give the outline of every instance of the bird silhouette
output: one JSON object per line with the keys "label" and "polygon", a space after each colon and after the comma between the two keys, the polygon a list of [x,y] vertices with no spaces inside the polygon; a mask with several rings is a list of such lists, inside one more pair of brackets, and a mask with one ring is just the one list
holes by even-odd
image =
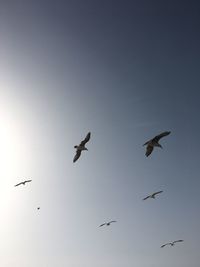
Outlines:
{"label": "bird silhouette", "polygon": [[75,149],[76,147],[76,155],[74,157],[73,162],[76,162],[79,158],[81,154],[81,153],[83,150],[87,150],[88,152],[88,150],[85,146],[85,145],[90,139],[91,135],[90,131],[82,142],[81,140],[81,143],[78,145],[74,146]]}
{"label": "bird silhouette", "polygon": [[158,147],[162,148],[163,147],[159,144],[159,140],[163,137],[168,135],[172,132],[168,131],[166,131],[156,136],[150,140],[148,141],[144,144],[142,145],[145,146],[146,144],[147,148],[146,146],[146,151],[145,155],[148,157],[152,152],[154,148],[154,147]]}
{"label": "bird silhouette", "polygon": [[100,227],[105,226],[103,225],[110,226],[111,223],[118,222],[116,221],[108,221],[110,222],[106,222],[98,226]]}
{"label": "bird silhouette", "polygon": [[156,192],[152,194],[147,196],[148,197],[143,198],[143,200],[145,200],[149,198],[155,199],[155,196],[158,194],[162,193],[164,191],[160,191]]}
{"label": "bird silhouette", "polygon": [[185,241],[183,240],[175,240],[177,241],[170,242],[162,245],[161,248],[162,248],[168,245],[174,246],[175,244],[176,243]]}
{"label": "bird silhouette", "polygon": [[21,185],[25,185],[27,183],[31,182],[33,180],[26,180],[24,181],[19,183],[15,185],[15,187]]}

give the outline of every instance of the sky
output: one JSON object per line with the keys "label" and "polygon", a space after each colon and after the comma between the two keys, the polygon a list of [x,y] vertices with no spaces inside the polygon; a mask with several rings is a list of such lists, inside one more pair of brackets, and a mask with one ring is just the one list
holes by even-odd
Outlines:
{"label": "sky", "polygon": [[[0,266],[5,267],[118,267],[198,267],[200,262],[199,247],[200,234],[199,229],[200,220],[199,207],[200,200],[199,157],[199,142],[200,128],[199,117],[200,21],[199,15],[200,5],[197,1],[161,1],[135,0],[131,1],[91,0],[24,1],[0,0],[0,158],[1,162],[0,175],[1,179],[0,196]],[[171,131],[171,134],[160,141],[164,149],[156,148],[149,157],[145,157],[145,142],[163,131]],[[75,152],[74,146],[82,140],[90,130],[91,139],[78,162],[72,163]],[[181,238],[185,241],[173,247],[160,248],[161,244]],[[158,190],[163,190],[156,200],[141,201],[145,196]],[[118,221],[109,227],[97,227],[102,223],[111,220]],[[13,185],[27,179],[32,179],[31,183],[17,187]]]}

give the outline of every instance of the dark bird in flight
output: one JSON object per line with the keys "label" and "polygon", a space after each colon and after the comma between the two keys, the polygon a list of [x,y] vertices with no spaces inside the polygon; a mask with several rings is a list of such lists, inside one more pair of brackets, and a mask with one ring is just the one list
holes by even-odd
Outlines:
{"label": "dark bird in flight", "polygon": [[23,184],[24,185],[27,183],[33,181],[31,180],[26,180],[24,181],[19,183],[15,185],[15,187]]}
{"label": "dark bird in flight", "polygon": [[155,199],[155,196],[158,194],[162,193],[164,191],[159,191],[154,193],[150,195],[149,195],[142,200],[145,200],[149,198]]}
{"label": "dark bird in flight", "polygon": [[111,223],[118,222],[116,221],[110,221],[105,223],[104,223],[99,226],[100,227],[105,226],[103,225],[110,226]]}
{"label": "dark bird in flight", "polygon": [[148,141],[144,144],[143,145],[143,146],[147,145],[146,150],[145,156],[146,154],[147,158],[152,152],[154,148],[154,147],[158,147],[162,148],[163,147],[159,144],[159,140],[163,137],[168,135],[172,132],[168,131],[166,131],[156,136],[150,140]]}
{"label": "dark bird in flight", "polygon": [[174,246],[175,244],[176,243],[185,241],[183,240],[175,240],[177,241],[170,242],[163,245],[160,247],[162,248],[168,245]]}
{"label": "dark bird in flight", "polygon": [[37,207],[37,210],[40,210],[40,207]]}
{"label": "dark bird in flight", "polygon": [[73,162],[76,162],[80,156],[82,151],[85,150],[89,151],[88,150],[85,146],[85,145],[90,139],[91,134],[90,131],[82,142],[81,140],[81,142],[77,147],[77,145],[73,147],[76,148],[76,154],[73,160]]}

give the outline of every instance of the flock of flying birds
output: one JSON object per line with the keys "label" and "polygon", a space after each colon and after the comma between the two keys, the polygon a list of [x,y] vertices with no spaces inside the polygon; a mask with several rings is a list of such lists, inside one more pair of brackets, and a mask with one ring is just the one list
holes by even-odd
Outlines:
{"label": "flock of flying birds", "polygon": [[[147,158],[153,151],[154,147],[158,147],[162,148],[163,147],[159,144],[159,140],[164,137],[170,134],[172,132],[168,131],[165,131],[146,142],[143,146],[146,146],[146,152],[145,154]],[[88,151],[88,150],[85,146],[88,141],[90,140],[91,135],[90,131],[86,136],[84,140],[83,139],[79,145],[75,145],[74,148],[76,149],[76,153],[73,159],[74,164],[80,157],[82,152],[83,151]],[[157,191],[143,198],[143,200],[151,199],[155,199],[156,197],[156,195],[160,194],[164,191]],[[169,246],[173,246],[177,243],[185,241],[183,240],[175,240],[175,241],[164,244],[160,247],[163,248],[169,245]],[[118,222],[114,220],[107,222],[102,223],[104,224],[99,225],[99,227],[105,226],[109,226],[113,223]],[[24,185],[27,183],[31,182],[33,180],[25,180],[15,185],[15,187],[22,185]],[[41,207],[37,207],[38,211],[40,208]]]}

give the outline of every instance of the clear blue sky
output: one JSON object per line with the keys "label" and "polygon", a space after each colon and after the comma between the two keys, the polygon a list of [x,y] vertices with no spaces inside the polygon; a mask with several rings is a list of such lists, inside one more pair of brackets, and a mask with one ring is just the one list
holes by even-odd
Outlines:
{"label": "clear blue sky", "polygon": [[[61,1],[2,1],[0,3],[0,56],[0,154],[1,164],[0,211],[1,215],[0,230],[0,266],[5,267],[122,267],[199,267],[200,258],[199,253],[200,225],[199,202],[200,189],[199,168],[199,145],[200,127],[199,118],[200,20],[199,16],[200,6],[197,1],[97,1],[93,0]],[[143,143],[163,131],[171,131],[171,135],[161,140],[164,150],[157,148],[150,157],[146,158]],[[92,134],[88,149],[74,165],[72,161],[75,153],[73,146],[83,139],[89,130]],[[142,201],[143,197],[158,190],[165,191],[155,200]],[[184,239],[184,243],[160,249],[161,244],[177,239]],[[23,187],[13,187],[19,181],[30,178],[33,182]],[[97,227],[106,220],[117,220],[117,223],[105,228]]]}

